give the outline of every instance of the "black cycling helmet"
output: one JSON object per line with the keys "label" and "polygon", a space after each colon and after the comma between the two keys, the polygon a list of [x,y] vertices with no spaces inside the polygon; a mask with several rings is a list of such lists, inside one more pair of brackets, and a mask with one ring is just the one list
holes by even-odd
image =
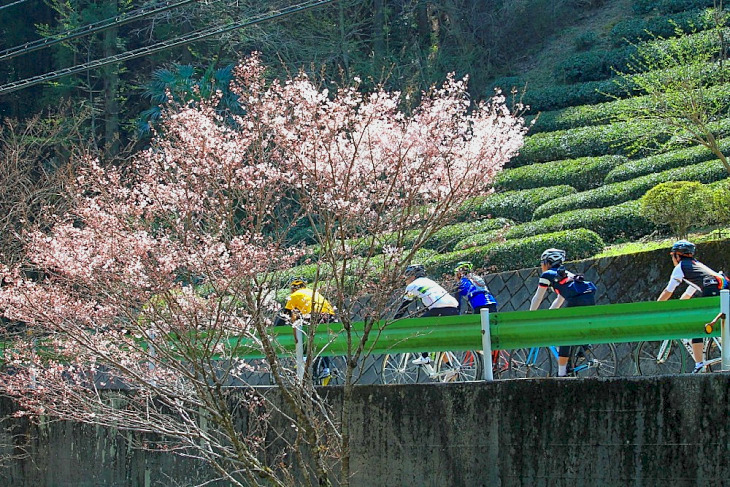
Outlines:
{"label": "black cycling helmet", "polygon": [[308,281],[304,278],[300,277],[294,277],[290,279],[289,284],[289,288],[293,290],[301,289],[302,288],[306,286],[307,282]]}
{"label": "black cycling helmet", "polygon": [[417,278],[426,276],[426,271],[424,266],[420,264],[414,264],[409,266],[404,270],[403,277],[412,277]]}
{"label": "black cycling helmet", "polygon": [[690,257],[694,256],[696,250],[696,246],[692,243],[686,240],[680,240],[675,242],[671,248],[671,252]]}
{"label": "black cycling helmet", "polygon": [[551,248],[544,251],[541,255],[540,262],[547,264],[551,266],[560,265],[564,262],[566,255],[566,251],[559,249]]}
{"label": "black cycling helmet", "polygon": [[467,261],[461,261],[456,264],[456,265],[454,269],[454,272],[463,272],[468,273],[472,271],[473,269],[473,265],[471,262]]}

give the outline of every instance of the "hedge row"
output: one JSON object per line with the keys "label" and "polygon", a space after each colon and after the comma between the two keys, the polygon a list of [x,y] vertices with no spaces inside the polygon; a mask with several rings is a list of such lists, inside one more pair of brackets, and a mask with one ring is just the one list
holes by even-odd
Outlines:
{"label": "hedge row", "polygon": [[[631,160],[615,168],[606,176],[605,183],[611,183],[625,181],[646,175],[680,167],[684,167],[715,159],[716,157],[711,151],[703,146],[695,146],[659,154],[636,160]],[[720,149],[725,153],[730,151],[730,140],[723,139],[719,143]]]}
{"label": "hedge row", "polygon": [[637,17],[632,17],[615,24],[610,33],[612,44],[617,47],[625,45],[627,41],[633,43],[651,40],[656,36],[666,38],[674,37],[678,33],[690,33],[704,28],[707,24],[708,11],[704,9],[695,9],[697,10],[686,11],[670,15],[655,16],[647,18]]}
{"label": "hedge row", "polygon": [[547,187],[514,191],[509,191],[471,199],[461,206],[457,217],[457,221],[469,221],[487,217],[502,217],[521,222],[532,220],[534,210],[546,202],[561,196],[568,194],[576,193],[576,188],[565,185]]}
{"label": "hedge row", "polygon": [[[624,84],[623,79],[620,83],[616,78],[606,80],[564,85],[558,85],[537,89],[528,89],[521,101],[531,108],[531,113],[560,109],[572,106],[590,105],[612,101],[617,98],[621,99],[643,94],[638,89]],[[723,71],[718,69],[707,69],[702,71],[703,81],[707,86],[720,84],[726,82]],[[673,71],[683,68],[668,68],[665,73],[670,77]],[[510,86],[525,86],[523,84],[505,85],[508,90]],[[645,75],[640,74],[636,76],[657,75],[653,72]]]}
{"label": "hedge row", "polygon": [[528,165],[511,169],[507,169],[498,174],[495,180],[495,187],[502,190],[515,190],[535,188],[565,184],[569,185],[580,191],[583,191],[601,186],[605,178],[611,170],[628,161],[627,157],[615,155],[588,157]]}
{"label": "hedge row", "polygon": [[[627,111],[652,102],[648,96],[637,96],[631,98],[596,104],[570,107],[560,110],[549,111],[541,113],[530,129],[530,133],[546,132],[562,130],[585,126],[599,125],[609,123],[621,114]],[[726,83],[708,88],[704,93],[704,98],[716,105],[718,110],[727,110],[730,106],[730,84]]]}
{"label": "hedge row", "polygon": [[645,14],[651,12],[662,14],[670,14],[694,9],[714,7],[714,0],[634,0],[633,11],[638,14]]}
{"label": "hedge row", "polygon": [[[613,76],[616,70],[625,72],[630,64],[633,73],[645,66],[650,68],[652,63],[635,63],[638,50],[637,45],[630,45],[612,50],[597,49],[581,53],[577,53],[556,65],[554,75],[556,79],[569,83],[574,83],[603,80]],[[704,55],[716,52],[720,49],[720,41],[718,33],[714,31],[702,31],[692,34],[687,34],[681,38],[681,42],[698,55]],[[644,43],[648,49],[642,49],[644,55],[655,53],[665,59],[667,46],[671,43],[676,43],[678,39],[658,39]],[[725,36],[729,34],[730,30],[723,29]]]}
{"label": "hedge row", "polygon": [[626,181],[609,184],[592,190],[569,195],[547,202],[534,211],[534,218],[545,218],[573,210],[581,211],[590,208],[604,208],[632,200],[636,200],[645,194],[648,190],[661,183],[671,181],[697,181],[703,183],[708,183],[728,178],[728,173],[720,161],[714,160],[684,167],[672,169],[658,173],[654,173]]}
{"label": "hedge row", "polygon": [[604,242],[597,233],[584,229],[574,229],[534,236],[476,247],[444,254],[437,255],[423,262],[431,276],[438,276],[452,273],[454,264],[462,260],[468,260],[474,263],[475,267],[490,272],[498,272],[533,267],[537,265],[540,255],[546,248],[555,247],[565,249],[570,260],[589,258],[604,249]]}
{"label": "hedge row", "polygon": [[604,208],[584,209],[574,210],[557,214],[535,221],[521,224],[510,228],[504,235],[506,239],[523,238],[529,236],[569,229],[585,228],[596,232],[607,242],[638,239],[652,232],[658,228],[650,221],[640,214],[639,202],[635,200]]}
{"label": "hedge row", "polygon": [[518,167],[533,163],[572,159],[583,157],[607,155],[625,155],[629,153],[629,147],[642,137],[654,142],[637,154],[647,156],[649,151],[655,150],[669,140],[669,135],[661,133],[664,127],[658,123],[646,122],[615,122],[607,125],[593,126],[535,134],[527,137],[519,155],[513,158],[505,167],[510,168]]}

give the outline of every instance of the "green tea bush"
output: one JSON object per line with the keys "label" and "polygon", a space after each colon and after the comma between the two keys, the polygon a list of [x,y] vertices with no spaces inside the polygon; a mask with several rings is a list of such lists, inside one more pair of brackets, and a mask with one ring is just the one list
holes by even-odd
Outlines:
{"label": "green tea bush", "polygon": [[639,199],[649,190],[658,184],[665,182],[687,180],[708,183],[725,179],[728,174],[721,162],[716,160],[646,175],[635,179],[609,184],[587,191],[564,196],[545,203],[534,211],[534,218],[544,218],[568,211],[613,206],[627,201]]}
{"label": "green tea bush", "polygon": [[[687,148],[649,156],[638,160],[631,160],[613,169],[606,177],[605,182],[610,183],[625,181],[654,173],[661,172],[674,168],[686,167],[714,159],[716,156],[708,149],[703,146],[695,146]],[[720,140],[720,146],[723,152],[730,150],[730,140]]]}
{"label": "green tea bush", "polygon": [[[531,134],[561,130],[592,125],[600,125],[609,123],[622,113],[653,101],[648,96],[637,96],[635,97],[591,105],[583,105],[545,112],[541,113],[530,129]],[[707,88],[704,94],[707,100],[712,102],[725,109],[730,109],[730,84],[725,83]]]}
{"label": "green tea bush", "polygon": [[577,193],[573,187],[564,185],[546,187],[497,193],[482,197],[475,198],[468,201],[459,209],[458,220],[462,221],[473,220],[485,217],[497,217],[508,218],[515,221],[523,222],[532,220],[534,210],[546,202],[564,195]]}
{"label": "green tea bush", "polygon": [[568,229],[585,228],[598,233],[605,241],[610,243],[622,240],[637,239],[653,232],[658,227],[641,214],[639,201],[634,200],[617,205],[603,208],[585,209],[574,210],[552,215],[542,219],[514,226],[507,230],[504,235],[507,240]]}
{"label": "green tea bush", "polygon": [[569,185],[580,191],[591,189],[600,186],[609,172],[614,168],[628,161],[625,156],[609,155],[608,156],[588,157],[534,164],[505,170],[498,174],[495,180],[495,188],[503,190],[518,190],[565,184]]}
{"label": "green tea bush", "polygon": [[556,110],[572,106],[589,105],[613,101],[614,97],[623,98],[630,96],[625,89],[613,80],[603,80],[594,82],[566,85],[557,85],[536,89],[528,88],[523,98],[523,102],[530,107],[530,113],[536,113],[542,111]]}
{"label": "green tea bush", "polygon": [[611,31],[610,36],[613,45],[617,47],[625,45],[627,41],[633,43],[650,40],[656,37],[670,38],[676,36],[678,31],[687,34],[704,28],[706,24],[706,10],[702,9],[686,11],[670,15],[653,16],[648,18],[638,17],[628,18],[615,24]]}
{"label": "green tea bush", "polygon": [[445,274],[452,274],[454,265],[463,260],[468,260],[474,263],[475,267],[492,272],[498,272],[532,267],[536,266],[541,254],[546,248],[555,247],[565,249],[569,258],[573,260],[588,258],[602,251],[604,247],[604,243],[600,236],[590,230],[582,229],[575,229],[522,238],[438,255],[424,261],[430,275],[436,277]]}
{"label": "green tea bush", "polygon": [[640,14],[644,14],[654,12],[661,14],[668,14],[701,8],[714,7],[714,0],[634,0],[633,8],[635,13]]}
{"label": "green tea bush", "polygon": [[557,63],[554,70],[554,75],[557,80],[567,83],[578,83],[601,80],[611,77],[614,69],[625,70],[632,57],[636,55],[637,50],[635,46],[631,45],[611,50],[597,49],[572,55],[566,59]]}
{"label": "green tea bush", "polygon": [[583,127],[567,130],[535,134],[527,137],[519,155],[510,160],[506,168],[512,168],[535,163],[604,155],[627,155],[631,144],[642,138],[648,137],[654,141],[653,145],[648,143],[646,148],[639,151],[638,155],[645,154],[652,150],[658,149],[661,145],[669,140],[669,136],[662,133],[662,128],[658,123],[640,122],[616,122],[606,125]]}

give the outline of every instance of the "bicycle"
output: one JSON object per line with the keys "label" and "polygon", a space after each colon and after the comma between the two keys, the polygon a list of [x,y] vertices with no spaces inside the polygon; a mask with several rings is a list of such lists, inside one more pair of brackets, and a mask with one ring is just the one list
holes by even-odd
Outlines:
{"label": "bicycle", "polygon": [[383,384],[398,384],[417,383],[422,370],[429,379],[441,382],[456,382],[480,380],[482,375],[483,359],[481,352],[475,351],[461,351],[459,352],[438,352],[432,355],[431,363],[424,364],[413,364],[412,360],[419,356],[419,353],[407,353],[389,354],[384,356],[382,366],[381,379]]}
{"label": "bicycle", "polygon": [[[599,344],[597,345],[581,345],[571,347],[571,352],[568,363],[568,375],[579,377],[608,377],[617,375],[617,354],[614,344]],[[553,346],[548,347],[536,347],[513,350],[510,355],[507,378],[553,377],[557,372],[558,348]]]}
{"label": "bicycle", "polygon": [[[692,344],[690,339],[680,339],[678,340],[648,341],[639,342],[636,349],[635,360],[637,374],[642,376],[676,374],[691,372],[694,367],[694,362]],[[716,370],[721,360],[722,343],[719,337],[712,337],[704,340],[703,350],[704,362],[707,371]]]}

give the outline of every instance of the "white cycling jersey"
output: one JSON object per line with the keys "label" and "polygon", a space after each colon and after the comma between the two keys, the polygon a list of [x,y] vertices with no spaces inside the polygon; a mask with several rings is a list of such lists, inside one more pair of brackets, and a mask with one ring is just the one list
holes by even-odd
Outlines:
{"label": "white cycling jersey", "polygon": [[427,309],[442,308],[458,308],[458,303],[456,299],[437,283],[430,279],[425,277],[415,278],[411,283],[407,285],[405,292],[404,299],[410,301],[419,298]]}

